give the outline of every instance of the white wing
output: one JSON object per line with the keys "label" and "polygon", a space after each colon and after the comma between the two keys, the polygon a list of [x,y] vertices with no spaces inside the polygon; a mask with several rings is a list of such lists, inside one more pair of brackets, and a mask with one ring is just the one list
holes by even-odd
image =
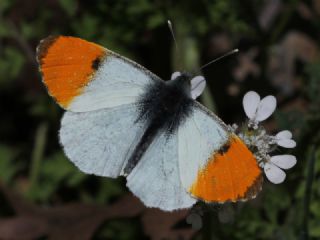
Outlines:
{"label": "white wing", "polygon": [[189,189],[194,182],[198,174],[198,170],[205,166],[208,160],[214,151],[218,150],[228,139],[228,134],[225,127],[217,120],[211,119],[204,112],[199,109],[195,108],[191,116],[187,119],[183,125],[179,127],[178,133],[179,139],[179,163],[181,175],[181,179],[183,184],[186,189]]}
{"label": "white wing", "polygon": [[60,136],[60,141],[68,158],[83,172],[101,176],[116,177],[120,174],[131,152],[144,131],[142,123],[135,123],[138,115],[137,108],[132,104],[116,107],[112,109],[102,109],[94,111],[76,113],[67,111],[64,115],[61,123]]}
{"label": "white wing", "polygon": [[133,62],[110,51],[109,51],[106,58],[105,58],[96,72],[92,81],[87,85],[82,94],[74,98],[69,108],[73,111],[87,111],[104,108],[110,108],[124,104],[135,103],[144,91],[147,85],[156,80],[150,72],[139,65]]}
{"label": "white wing", "polygon": [[107,49],[96,44],[75,37],[59,36],[57,37],[49,37],[41,41],[38,47],[37,56],[44,82],[50,95],[54,97],[57,103],[65,109],[70,111],[79,112],[91,111],[104,108],[110,108],[126,104],[135,103],[148,84],[155,81],[161,81],[161,79],[149,71],[138,64]]}
{"label": "white wing", "polygon": [[127,186],[133,193],[143,201],[146,206],[159,208],[163,210],[170,211],[177,209],[190,207],[197,201],[188,194],[181,184],[179,171],[178,154],[178,148],[177,135],[172,135],[168,138],[164,133],[159,135],[150,146],[137,165],[127,177]]}
{"label": "white wing", "polygon": [[216,116],[197,102],[192,114],[178,129],[179,155],[179,166],[182,185],[192,196],[207,202],[220,202],[244,200],[254,198],[261,187],[262,182],[261,171],[254,156],[238,136],[229,131],[226,125]]}

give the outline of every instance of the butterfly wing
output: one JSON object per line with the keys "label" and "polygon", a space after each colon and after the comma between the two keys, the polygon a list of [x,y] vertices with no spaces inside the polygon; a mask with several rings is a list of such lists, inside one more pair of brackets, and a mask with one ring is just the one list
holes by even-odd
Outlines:
{"label": "butterfly wing", "polygon": [[61,122],[60,137],[60,141],[68,158],[81,170],[86,173],[102,176],[115,177],[119,176],[131,153],[135,144],[144,131],[144,124],[135,121],[138,116],[137,107],[133,104],[128,104],[115,107],[111,109],[106,108],[87,112],[75,112],[67,111],[64,115]]}
{"label": "butterfly wing", "polygon": [[117,177],[121,172],[136,144],[143,133],[145,127],[143,123],[137,122],[139,111],[136,103],[148,84],[162,80],[138,64],[96,44],[75,37],[57,36],[43,39],[37,48],[37,56],[44,83],[49,92],[60,106],[67,110],[61,122],[60,141],[68,158],[84,172],[109,177]]}
{"label": "butterfly wing", "polygon": [[154,81],[162,81],[158,77],[138,64],[96,44],[74,37],[61,36],[53,37],[51,36],[41,41],[37,51],[37,56],[44,83],[47,87],[49,94],[54,97],[57,103],[66,110],[77,112],[82,112],[105,108],[110,108],[126,104],[135,103],[147,84]]}
{"label": "butterfly wing", "polygon": [[163,210],[170,211],[177,209],[190,207],[197,201],[189,195],[182,185],[180,180],[178,154],[178,135],[174,134],[169,136],[164,133],[162,133],[157,136],[133,170],[127,177],[127,186],[133,193],[143,201],[146,206],[159,208]]}
{"label": "butterfly wing", "polygon": [[253,155],[239,137],[229,131],[226,125],[215,115],[199,103],[195,103],[193,112],[185,122],[180,127],[178,131],[179,166],[181,181],[186,190],[194,197],[207,202],[220,202],[244,200],[254,198],[259,190],[261,189],[262,179],[261,171]]}

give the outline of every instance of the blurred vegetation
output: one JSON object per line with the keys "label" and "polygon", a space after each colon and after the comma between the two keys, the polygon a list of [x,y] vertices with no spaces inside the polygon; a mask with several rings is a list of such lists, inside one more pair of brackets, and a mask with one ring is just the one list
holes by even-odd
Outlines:
{"label": "blurred vegetation", "polygon": [[[242,97],[247,90],[255,90],[262,95],[273,94],[278,98],[278,108],[275,117],[266,122],[266,128],[273,132],[285,129],[292,130],[298,145],[292,152],[298,158],[298,165],[288,172],[286,182],[280,185],[273,185],[265,181],[264,188],[256,200],[229,206],[227,221],[219,216],[225,206],[209,208],[204,214],[202,229],[188,236],[192,239],[320,239],[320,61],[319,57],[320,17],[320,1],[276,0],[235,1],[231,0],[172,1],[128,0],[113,1],[55,0],[0,0],[0,167],[0,240],[2,231],[1,225],[7,219],[15,219],[18,215],[7,192],[13,191],[42,209],[76,202],[105,206],[115,203],[127,193],[124,180],[102,178],[83,174],[65,157],[58,142],[57,134],[62,111],[47,94],[41,82],[35,57],[35,49],[40,40],[49,35],[58,34],[77,36],[103,45],[140,63],[164,79],[168,79],[172,71],[184,69],[194,71],[202,64],[236,47],[240,49],[239,55],[231,57],[204,69],[203,73],[208,82],[208,90],[202,100],[204,104],[215,110],[219,116],[229,124],[243,120]],[[152,235],[140,218],[130,216],[105,222],[95,228],[93,239],[147,239]],[[173,22],[179,47],[178,55],[167,26],[167,18]],[[190,228],[182,217],[181,228]],[[41,239],[48,239],[47,233],[40,233]]]}

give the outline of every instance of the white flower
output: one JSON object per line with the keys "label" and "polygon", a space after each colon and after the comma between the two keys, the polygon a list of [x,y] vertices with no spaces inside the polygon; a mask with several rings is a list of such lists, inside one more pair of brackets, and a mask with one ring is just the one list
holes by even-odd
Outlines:
{"label": "white flower", "polygon": [[193,99],[195,99],[201,95],[205,88],[206,84],[205,78],[202,76],[197,76],[191,79],[191,95]]}
{"label": "white flower", "polygon": [[270,95],[265,97],[261,100],[260,96],[255,92],[251,91],[246,93],[243,99],[243,104],[244,110],[251,122],[255,126],[260,122],[266,119],[275,111],[276,105],[276,99],[275,97]]}
{"label": "white flower", "polygon": [[267,178],[271,182],[275,184],[277,184],[281,183],[285,180],[286,174],[282,169],[289,169],[293,167],[296,163],[297,161],[295,156],[291,155],[275,155],[277,156],[272,156],[269,161],[265,163],[263,168]]}
{"label": "white flower", "polygon": [[177,71],[178,72],[173,72],[171,76],[171,80],[173,80],[182,75],[181,74],[181,73]]}
{"label": "white flower", "polygon": [[292,148],[296,147],[296,143],[292,138],[292,134],[291,132],[287,130],[284,130],[275,135],[274,137],[274,141],[278,144],[277,145],[287,148]]}
{"label": "white flower", "polygon": [[276,100],[274,96],[268,96],[261,99],[259,95],[253,91],[246,93],[243,99],[243,104],[244,110],[249,120],[249,122],[241,128],[235,128],[229,127],[235,132],[238,130],[237,134],[254,154],[260,167],[264,170],[266,177],[273,183],[277,184],[281,183],[285,180],[286,174],[282,169],[288,169],[294,166],[297,161],[294,155],[281,155],[271,156],[270,154],[279,146],[287,148],[293,148],[296,146],[296,142],[292,138],[292,134],[290,131],[286,130],[281,131],[274,136],[268,134],[266,130],[259,123],[269,117],[275,111],[276,105]]}

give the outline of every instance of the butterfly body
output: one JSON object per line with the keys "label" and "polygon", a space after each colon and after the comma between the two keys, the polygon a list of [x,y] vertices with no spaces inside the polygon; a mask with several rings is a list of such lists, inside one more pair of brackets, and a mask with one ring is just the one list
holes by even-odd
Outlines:
{"label": "butterfly body", "polygon": [[151,83],[146,87],[145,94],[141,95],[138,102],[139,116],[136,122],[142,121],[147,127],[145,131],[130,157],[126,166],[124,169],[124,174],[128,175],[135,166],[156,136],[161,133],[164,133],[169,138],[176,132],[178,127],[188,116],[192,110],[193,101],[190,92],[191,91],[190,84],[191,74],[184,73],[174,79],[167,81]]}
{"label": "butterfly body", "polygon": [[261,171],[254,156],[241,140],[215,115],[195,100],[204,89],[205,81],[201,76],[194,77],[186,73],[174,73],[169,81],[164,81],[138,64],[96,44],[74,37],[59,36],[54,38],[50,37],[41,42],[38,49],[38,59],[44,82],[50,95],[66,110],[61,122],[61,128],[59,133],[60,141],[68,158],[83,172],[100,176],[115,177],[122,175],[126,176],[128,188],[149,207],[156,207],[168,211],[192,206],[198,199],[208,202],[220,202],[244,200],[254,198],[261,187]]}

